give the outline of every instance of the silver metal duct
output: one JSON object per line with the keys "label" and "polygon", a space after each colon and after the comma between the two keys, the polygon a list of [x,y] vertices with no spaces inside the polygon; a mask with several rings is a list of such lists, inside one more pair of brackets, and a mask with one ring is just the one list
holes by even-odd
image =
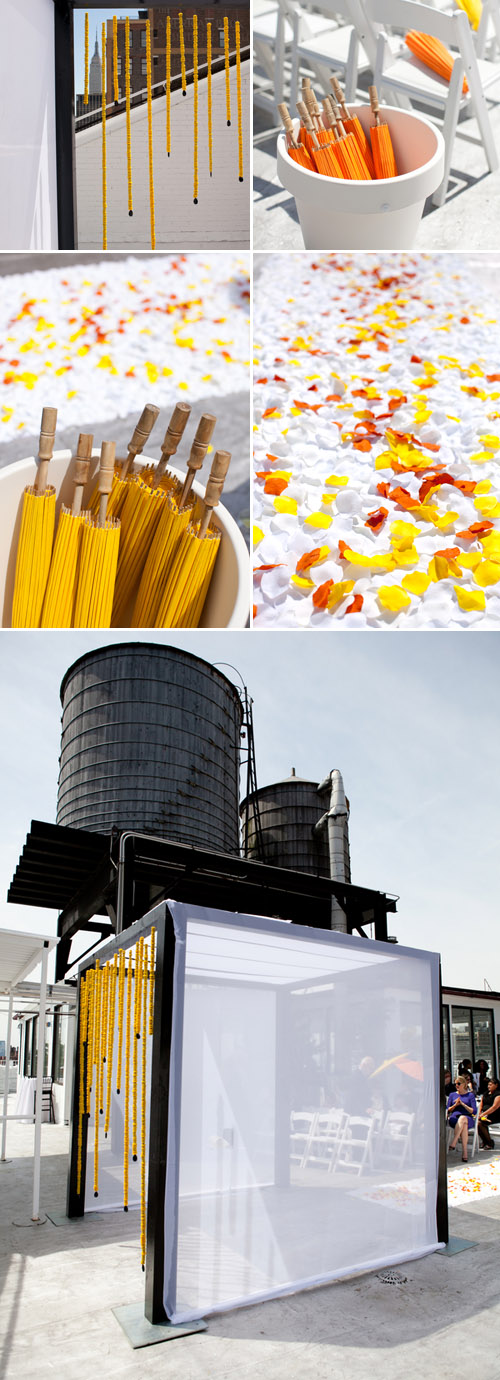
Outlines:
{"label": "silver metal duct", "polygon": [[[349,806],[345,795],[342,775],[338,769],[333,769],[317,788],[318,794],[330,793],[329,808],[315,825],[315,835],[321,835],[326,831],[328,840],[330,879],[348,883],[351,879],[348,826],[349,814]],[[336,899],[332,896],[331,911],[331,929],[347,932],[347,925],[345,913]]]}

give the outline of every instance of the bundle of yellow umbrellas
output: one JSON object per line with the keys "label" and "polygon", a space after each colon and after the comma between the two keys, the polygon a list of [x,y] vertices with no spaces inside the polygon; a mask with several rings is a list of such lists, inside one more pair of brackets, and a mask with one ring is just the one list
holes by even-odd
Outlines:
{"label": "bundle of yellow umbrellas", "polygon": [[74,488],[72,507],[61,506],[56,530],[56,489],[48,483],[48,469],[53,453],[57,413],[52,407],[43,410],[36,481],[24,491],[16,567],[11,626],[52,628],[125,626],[194,627],[200,620],[220,544],[220,532],[211,519],[219,501],[231,456],[227,451],[216,451],[203,500],[192,489],[194,477],[205,459],[217,418],[206,413],[200,418],[187,462],[187,474],[183,480],[167,468],[181,441],[191,410],[184,402],[174,408],[163,442],[159,464],[134,468],[160,411],[150,403],[145,407],[127,449],[127,457],[117,459],[114,441],[102,442],[96,486],[87,509],[82,504],[93,457],[93,436],[82,432],[70,470]]}

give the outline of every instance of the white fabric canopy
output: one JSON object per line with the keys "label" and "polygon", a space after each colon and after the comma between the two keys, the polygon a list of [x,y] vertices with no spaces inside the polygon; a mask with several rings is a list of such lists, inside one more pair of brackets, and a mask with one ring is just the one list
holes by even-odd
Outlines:
{"label": "white fabric canopy", "polygon": [[437,1249],[436,1219],[439,1113],[439,956],[258,917],[234,915],[169,901],[176,937],[165,1223],[165,1311],[174,1323],[330,1280],[363,1268],[377,1268]]}

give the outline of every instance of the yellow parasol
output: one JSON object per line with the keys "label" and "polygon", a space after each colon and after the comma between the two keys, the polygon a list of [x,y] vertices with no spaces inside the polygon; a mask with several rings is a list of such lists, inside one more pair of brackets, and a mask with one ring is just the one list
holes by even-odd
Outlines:
{"label": "yellow parasol", "polygon": [[191,413],[191,406],[183,402],[176,404],[169,422],[161,448],[161,457],[156,467],[151,471],[146,469],[142,471],[141,477],[150,484],[151,489],[158,487],[161,481],[167,481],[170,477],[170,483],[174,482],[173,477],[166,474],[168,463],[172,456],[176,453]]}
{"label": "yellow parasol", "polygon": [[74,481],[75,487],[72,508],[61,507],[41,618],[41,628],[63,628],[72,626],[75,597],[79,555],[84,523],[89,515],[82,511],[82,501],[83,489],[88,479],[92,452],[93,436],[80,433],[74,467]]}
{"label": "yellow parasol", "polygon": [[191,493],[194,476],[203,463],[215,426],[216,418],[210,414],[203,414],[200,419],[190,453],[186,478],[182,486],[178,480],[166,498],[144,568],[137,596],[132,622],[133,626],[155,627],[155,620],[164,592],[167,573],[174,552],[192,517],[195,500]]}
{"label": "yellow parasol", "polygon": [[107,515],[108,497],[112,487],[115,457],[115,443],[103,442],[101,450],[99,478],[100,508],[97,523],[89,517],[84,521],[82,534],[77,588],[75,602],[74,627],[110,627],[120,536],[120,521]]}
{"label": "yellow parasol", "polygon": [[27,487],[24,491],[20,533],[17,552],[15,580],[12,613],[12,628],[26,627],[35,628],[39,626],[46,586],[49,572],[55,522],[55,489],[47,483],[48,466],[53,453],[57,414],[57,409],[50,407],[43,408],[39,445],[38,468],[34,485]]}
{"label": "yellow parasol", "polygon": [[[133,467],[136,457],[141,453],[150,435],[160,411],[154,404],[146,404],[127,448],[127,456],[123,459],[119,459],[116,465],[107,510],[107,517],[116,517],[120,516],[128,491],[130,480],[133,476]],[[97,516],[100,506],[100,491],[97,484],[89,505],[92,516]]]}
{"label": "yellow parasol", "polygon": [[182,437],[190,412],[188,405],[176,404],[162,446],[162,456],[151,483],[146,482],[150,472],[131,478],[121,512],[121,529],[120,550],[113,611],[113,626],[121,626],[127,614],[128,607],[136,593],[146,559],[166,498],[165,488],[161,481],[165,476],[165,470],[168,459],[174,454]]}
{"label": "yellow parasol", "polygon": [[172,555],[166,575],[165,586],[155,622],[155,627],[196,627],[201,616],[220,543],[220,533],[210,526],[213,509],[219,502],[231,457],[230,452],[216,451],[202,507],[200,519],[192,521],[182,535]]}

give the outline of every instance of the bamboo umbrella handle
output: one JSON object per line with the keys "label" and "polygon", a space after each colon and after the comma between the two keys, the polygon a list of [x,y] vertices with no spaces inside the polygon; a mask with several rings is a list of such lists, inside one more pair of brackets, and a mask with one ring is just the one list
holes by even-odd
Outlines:
{"label": "bamboo umbrella handle", "polygon": [[174,410],[170,419],[161,448],[161,457],[154,474],[151,485],[152,489],[157,486],[165,471],[169,458],[176,453],[182,437],[191,412],[191,406],[182,402],[175,405]]}
{"label": "bamboo umbrella handle", "polygon": [[370,102],[373,115],[375,119],[375,126],[380,126],[379,111],[379,103],[378,94],[376,86],[370,86],[369,89]]}
{"label": "bamboo umbrella handle", "polygon": [[197,429],[188,460],[188,468],[179,506],[183,506],[190,492],[195,474],[202,466],[216,423],[216,417],[211,414],[202,414]]}
{"label": "bamboo umbrella handle", "polygon": [[213,510],[219,503],[231,458],[231,453],[219,449],[215,454],[204,498],[204,509],[198,535],[200,539],[205,536]]}
{"label": "bamboo umbrella handle", "polygon": [[52,407],[43,407],[39,443],[39,461],[34,488],[38,494],[43,494],[47,488],[48,466],[53,454],[57,417],[57,409]]}
{"label": "bamboo umbrella handle", "polygon": [[303,102],[297,102],[297,108],[301,121],[308,133],[310,133],[313,142],[313,146],[315,149],[320,147],[320,146],[315,133],[313,124],[306,106]]}
{"label": "bamboo umbrella handle", "polygon": [[283,125],[288,138],[289,145],[295,148],[299,147],[295,139],[293,125],[287,105],[284,103],[278,104],[278,111],[282,120]]}
{"label": "bamboo umbrella handle", "polygon": [[337,102],[340,105],[344,119],[349,118],[349,112],[347,107],[342,89],[337,77],[333,76],[330,79],[330,84]]}
{"label": "bamboo umbrella handle", "polygon": [[108,442],[104,441],[101,447],[100,466],[98,480],[98,490],[100,494],[100,499],[98,525],[101,528],[105,526],[108,497],[111,490],[113,481],[116,447],[114,442]]}
{"label": "bamboo umbrella handle", "polygon": [[82,506],[83,489],[88,479],[90,467],[90,462],[92,454],[93,435],[87,434],[80,434],[76,453],[74,471],[74,480],[75,488],[72,509],[72,514],[76,516],[80,514]]}
{"label": "bamboo umbrella handle", "polygon": [[128,454],[122,465],[120,478],[124,479],[127,475],[137,454],[141,453],[145,444],[149,437],[159,414],[159,408],[152,404],[146,404],[132,436],[131,440],[128,445]]}

